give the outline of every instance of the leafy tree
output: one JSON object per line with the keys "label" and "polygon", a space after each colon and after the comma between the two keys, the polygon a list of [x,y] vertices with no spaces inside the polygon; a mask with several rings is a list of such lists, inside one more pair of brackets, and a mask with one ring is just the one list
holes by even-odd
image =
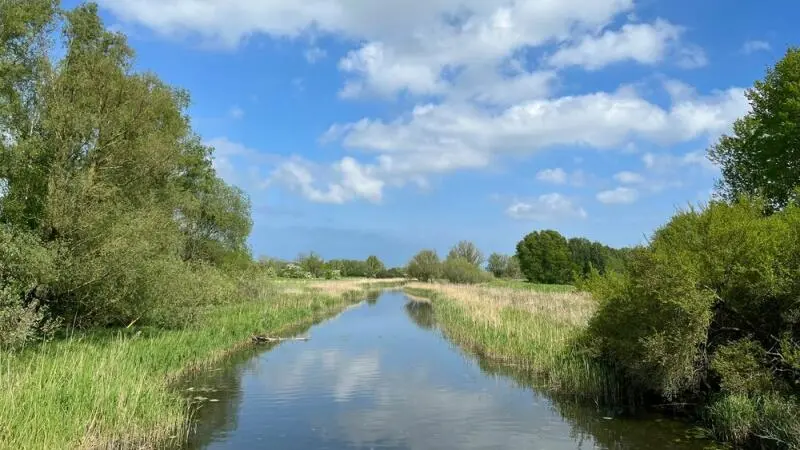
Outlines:
{"label": "leafy tree", "polygon": [[468,241],[460,241],[449,252],[447,258],[460,258],[477,267],[478,267],[483,263],[484,259],[483,255],[473,242]]}
{"label": "leafy tree", "polygon": [[796,189],[800,184],[800,48],[789,48],[781,61],[768,70],[764,79],[756,82],[746,94],[752,111],[735,122],[732,135],[722,136],[716,145],[709,149],[709,158],[720,165],[723,175],[718,185],[719,192],[728,200],[734,200],[743,195],[760,196],[768,202],[767,207],[773,210],[782,208],[792,199],[797,197]]}
{"label": "leafy tree", "polygon": [[491,273],[498,278],[505,277],[508,270],[510,260],[510,256],[497,253],[492,253],[489,257],[487,261],[487,270]]}
{"label": "leafy tree", "polygon": [[[28,233],[46,248],[57,248],[54,278],[37,291],[43,293],[37,301],[53,315],[69,317],[74,325],[113,325],[151,316],[159,308],[202,299],[180,284],[201,269],[194,262],[204,262],[219,266],[234,266],[251,262],[245,240],[250,230],[249,203],[243,193],[219,180],[211,164],[211,149],[200,144],[185,113],[190,101],[187,92],[168,86],[152,74],[134,72],[133,52],[123,35],[106,30],[93,4],[82,5],[70,11],[60,11],[56,0],[3,1],[0,8],[0,190],[0,221],[16,233]],[[61,32],[59,52],[51,48],[55,32]]]}
{"label": "leafy tree", "polygon": [[561,234],[553,230],[546,230],[539,232],[533,232],[524,237],[517,245],[517,256],[519,260],[521,270],[527,279],[532,282],[555,284],[566,284],[572,282],[572,265],[569,248],[567,241]]}
{"label": "leafy tree", "polygon": [[301,254],[297,259],[297,265],[304,271],[309,273],[316,278],[320,278],[324,275],[325,267],[324,260],[313,251],[307,254]]}
{"label": "leafy tree", "polygon": [[522,274],[518,258],[515,254],[509,257],[508,263],[505,274],[505,278],[514,279],[522,278]]}
{"label": "leafy tree", "polygon": [[385,266],[384,265],[377,256],[372,255],[367,258],[365,262],[365,276],[369,278],[375,278],[381,272],[385,270]]}
{"label": "leafy tree", "polygon": [[408,265],[407,270],[408,276],[424,282],[430,281],[441,275],[441,263],[437,253],[433,250],[422,250],[412,258]]}

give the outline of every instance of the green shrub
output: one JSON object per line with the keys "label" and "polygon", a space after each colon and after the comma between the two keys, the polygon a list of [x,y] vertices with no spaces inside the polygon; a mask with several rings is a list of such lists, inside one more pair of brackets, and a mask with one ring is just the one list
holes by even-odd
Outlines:
{"label": "green shrub", "polygon": [[[726,439],[740,441],[755,428],[762,437],[776,432],[788,440],[786,434],[798,430],[774,418],[764,422],[770,411],[797,407],[796,400],[800,386],[800,371],[794,359],[800,340],[800,302],[800,206],[790,205],[773,215],[763,216],[764,206],[758,201],[743,200],[735,204],[713,202],[705,208],[681,212],[655,233],[648,247],[631,253],[627,274],[591,280],[587,283],[601,304],[590,324],[587,335],[592,350],[626,375],[639,389],[671,399],[682,399],[692,402],[724,394],[710,406],[710,417],[724,429]],[[744,399],[756,399],[757,422],[749,420]]]}
{"label": "green shrub", "polygon": [[492,278],[491,274],[476,266],[467,260],[460,257],[448,258],[442,265],[442,276],[449,281],[453,283],[466,284],[476,284],[488,281]]}
{"label": "green shrub", "polygon": [[280,277],[284,278],[299,279],[309,279],[314,277],[310,272],[305,271],[302,267],[294,263],[290,263],[283,267],[280,273]]}

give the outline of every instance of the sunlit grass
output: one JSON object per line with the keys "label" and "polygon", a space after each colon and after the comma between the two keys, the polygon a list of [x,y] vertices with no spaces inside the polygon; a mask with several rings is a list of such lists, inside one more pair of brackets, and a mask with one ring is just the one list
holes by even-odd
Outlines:
{"label": "sunlit grass", "polygon": [[345,287],[326,288],[326,283],[272,283],[264,286],[257,299],[204,309],[197,320],[182,329],[168,330],[146,328],[76,334],[68,339],[48,343],[19,354],[0,353],[0,449],[129,448],[160,448],[179,444],[185,437],[187,420],[191,411],[184,398],[169,386],[187,371],[201,369],[220,360],[232,351],[246,345],[253,333],[273,333],[332,314],[364,295],[370,285],[358,280]]}
{"label": "sunlit grass", "polygon": [[535,374],[540,387],[556,392],[600,403],[609,403],[620,396],[621,389],[609,371],[593,362],[582,350],[578,342],[597,305],[588,294],[577,292],[543,292],[530,289],[522,290],[516,288],[441,284],[412,283],[405,289],[414,296],[432,298],[436,320],[447,337],[459,345],[484,357],[529,370]]}
{"label": "sunlit grass", "polygon": [[494,287],[517,289],[522,290],[527,290],[544,293],[562,293],[575,292],[576,288],[571,285],[564,285],[544,284],[532,283],[524,280],[498,279],[494,279],[484,285]]}

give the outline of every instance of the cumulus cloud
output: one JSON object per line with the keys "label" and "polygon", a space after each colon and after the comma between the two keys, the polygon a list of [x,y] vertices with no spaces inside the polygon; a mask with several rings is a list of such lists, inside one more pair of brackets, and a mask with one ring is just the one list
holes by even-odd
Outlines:
{"label": "cumulus cloud", "polygon": [[536,173],[536,179],[541,182],[559,185],[569,184],[573,186],[582,186],[586,180],[586,176],[583,171],[579,170],[569,173],[561,168],[555,168],[553,169],[544,169]]}
{"label": "cumulus cloud", "polygon": [[644,177],[640,174],[634,172],[628,171],[623,171],[614,175],[614,179],[619,182],[623,184],[639,184],[645,181]]}
{"label": "cumulus cloud", "polygon": [[553,221],[565,219],[583,219],[587,217],[586,211],[573,203],[573,201],[561,194],[558,193],[542,194],[538,197],[529,201],[515,201],[507,208],[506,213],[509,217],[518,220],[545,221]]}
{"label": "cumulus cloud", "polygon": [[677,44],[683,29],[664,20],[660,19],[651,24],[642,23],[638,24],[625,24],[619,31],[607,30],[597,36],[586,36],[573,44],[560,49],[548,59],[549,64],[556,67],[581,66],[589,70],[596,70],[613,63],[631,60],[643,64],[651,65],[662,61],[671,47]]}
{"label": "cumulus cloud", "polygon": [[[327,168],[316,167],[313,163],[297,158],[282,163],[271,173],[270,182],[279,183],[297,191],[311,202],[341,204],[354,199],[362,199],[378,204],[382,199],[385,182],[374,175],[375,167],[362,165],[349,156]],[[324,178],[333,178],[333,180],[320,182],[314,172],[321,172]]]}
{"label": "cumulus cloud", "polygon": [[[669,61],[686,68],[706,64],[704,51],[684,39],[683,27],[660,18],[648,23],[632,22],[635,0],[386,0],[381,2],[362,0],[242,0],[235,2],[224,0],[99,0],[100,4],[124,22],[148,27],[161,35],[205,41],[232,48],[256,35],[294,39],[324,35],[340,37],[352,45],[337,64],[345,78],[338,94],[345,99],[370,96],[388,99],[402,93],[417,102],[411,109],[394,118],[367,117],[354,122],[333,124],[323,138],[366,156],[366,161],[347,156],[325,167],[297,159],[282,162],[268,179],[290,187],[312,201],[338,203],[354,200],[380,202],[386,185],[425,185],[427,176],[458,170],[484,168],[506,155],[531,155],[546,148],[568,146],[615,150],[640,140],[666,145],[719,135],[749,108],[742,89],[732,88],[703,95],[673,83],[669,105],[655,104],[631,88],[566,95],[560,91],[559,71],[570,66],[595,71],[614,63],[629,62],[651,66]],[[325,56],[323,50],[313,45],[304,55],[310,63]],[[580,184],[580,177],[567,173],[561,184]],[[233,171],[227,159],[216,162],[221,172]],[[526,54],[547,54],[537,62]],[[297,90],[302,90],[302,79],[292,81]]]}
{"label": "cumulus cloud", "polygon": [[599,192],[596,197],[599,202],[606,204],[629,204],[633,203],[638,199],[639,195],[636,189],[625,187],[617,187],[616,189]]}

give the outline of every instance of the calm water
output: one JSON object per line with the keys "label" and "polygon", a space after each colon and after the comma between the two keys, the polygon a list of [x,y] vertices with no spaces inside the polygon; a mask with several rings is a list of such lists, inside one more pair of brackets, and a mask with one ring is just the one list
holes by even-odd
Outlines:
{"label": "calm water", "polygon": [[309,342],[285,342],[271,349],[262,349],[233,358],[226,366],[189,382],[186,393],[201,403],[189,448],[201,449],[553,449],[702,449],[704,443],[687,437],[689,429],[681,423],[660,419],[634,420],[608,417],[591,409],[554,401],[524,385],[524,375],[503,375],[458,350],[444,339],[436,328],[429,307],[414,307],[401,292],[386,292],[378,299],[350,308],[338,317],[308,329]]}

